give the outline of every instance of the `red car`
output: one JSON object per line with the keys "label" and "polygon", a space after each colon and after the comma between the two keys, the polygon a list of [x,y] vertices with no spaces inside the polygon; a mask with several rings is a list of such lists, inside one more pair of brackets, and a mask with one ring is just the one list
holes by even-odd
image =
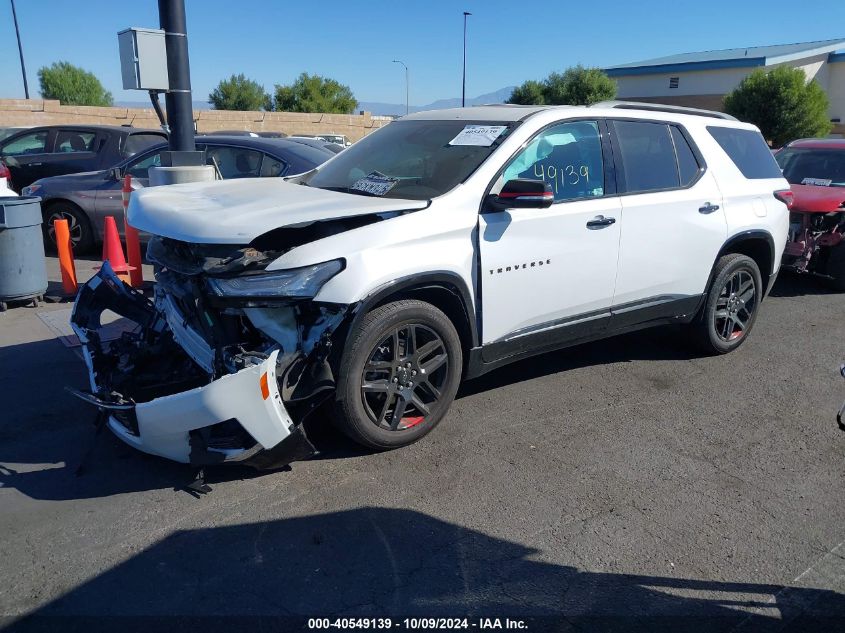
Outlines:
{"label": "red car", "polygon": [[811,273],[827,279],[834,288],[845,291],[845,244],[842,237],[845,232],[845,139],[803,139],[790,143],[774,155],[791,187],[793,198],[790,208],[791,213],[789,236],[782,262],[783,267],[801,273]]}

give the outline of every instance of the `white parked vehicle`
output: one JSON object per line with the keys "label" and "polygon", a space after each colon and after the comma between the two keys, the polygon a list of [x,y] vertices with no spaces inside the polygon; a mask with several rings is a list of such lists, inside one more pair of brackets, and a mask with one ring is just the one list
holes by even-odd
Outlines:
{"label": "white parked vehicle", "polygon": [[[80,291],[71,320],[85,347],[92,391],[78,394],[109,414],[108,425],[124,441],[146,452],[197,465],[233,461],[271,468],[311,453],[301,423],[318,405],[327,404],[340,428],[359,443],[381,450],[408,445],[431,431],[447,412],[460,382],[526,356],[654,325],[685,323],[705,352],[725,354],[747,339],[762,301],[775,279],[788,231],[788,186],[757,128],[718,113],[660,106],[611,102],[589,107],[493,106],[415,113],[371,134],[311,172],[284,180],[230,181],[149,188],[132,195],[129,222],[154,236],[147,255],[157,266],[155,301],[149,301],[104,270]],[[140,323],[138,332],[106,345],[98,340],[99,313],[108,308]]]}

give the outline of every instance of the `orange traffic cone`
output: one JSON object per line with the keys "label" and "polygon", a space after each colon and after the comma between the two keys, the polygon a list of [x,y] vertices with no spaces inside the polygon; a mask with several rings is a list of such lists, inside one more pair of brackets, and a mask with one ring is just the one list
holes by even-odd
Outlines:
{"label": "orange traffic cone", "polygon": [[115,220],[111,215],[105,218],[105,229],[102,259],[104,262],[108,261],[111,267],[120,279],[126,283],[130,282],[129,272],[135,268],[127,264],[121,244]]}

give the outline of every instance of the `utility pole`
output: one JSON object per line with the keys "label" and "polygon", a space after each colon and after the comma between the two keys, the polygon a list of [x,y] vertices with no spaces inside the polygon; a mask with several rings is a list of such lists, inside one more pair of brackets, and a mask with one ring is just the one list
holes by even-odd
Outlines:
{"label": "utility pole", "polygon": [[29,97],[28,85],[24,61],[24,58],[16,13],[15,1],[11,0],[11,4],[14,24],[19,52],[21,68],[25,93],[25,97],[28,101]]}
{"label": "utility pole", "polygon": [[463,70],[462,93],[462,108],[465,107],[466,78],[466,34],[467,16],[473,15],[470,13],[465,11],[463,12],[464,20],[463,45]]}
{"label": "utility pole", "polygon": [[393,60],[393,63],[398,63],[402,65],[405,69],[406,89],[406,115],[410,114],[409,113],[409,71],[407,65],[403,62],[399,60]]}
{"label": "utility pole", "polygon": [[186,17],[184,0],[158,0],[158,4],[161,29],[165,31],[169,88],[165,95],[165,102],[170,130],[169,141],[169,156],[162,156],[162,165],[175,167],[203,165],[203,157],[201,152],[196,152],[187,39]]}

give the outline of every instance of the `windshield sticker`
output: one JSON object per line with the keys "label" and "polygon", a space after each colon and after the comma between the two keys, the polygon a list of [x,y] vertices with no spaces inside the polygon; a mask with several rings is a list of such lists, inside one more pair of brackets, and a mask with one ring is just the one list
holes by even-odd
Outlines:
{"label": "windshield sticker", "polygon": [[399,179],[385,175],[379,172],[375,171],[353,183],[350,189],[364,192],[376,196],[382,196],[389,192],[395,186]]}
{"label": "windshield sticker", "polygon": [[479,146],[488,147],[508,128],[505,126],[467,125],[457,136],[448,143],[448,145],[455,146]]}
{"label": "windshield sticker", "polygon": [[807,177],[802,180],[801,184],[806,185],[811,185],[829,187],[832,183],[832,179],[827,179],[813,178]]}

